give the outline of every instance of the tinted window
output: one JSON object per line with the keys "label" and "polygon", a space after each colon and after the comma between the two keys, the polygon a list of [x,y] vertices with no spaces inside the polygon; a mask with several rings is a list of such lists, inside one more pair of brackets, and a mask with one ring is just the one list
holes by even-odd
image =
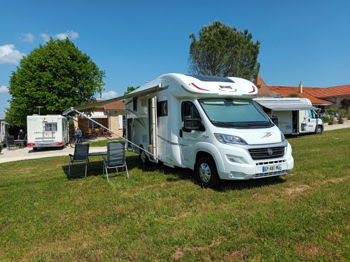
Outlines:
{"label": "tinted window", "polygon": [[183,102],[181,108],[182,120],[183,122],[185,118],[198,119],[200,119],[200,116],[198,111],[194,104],[192,102],[186,101],[187,102]]}
{"label": "tinted window", "polygon": [[133,111],[137,111],[137,97],[134,97],[133,100]]}
{"label": "tinted window", "polygon": [[167,101],[159,101],[157,104],[157,116],[159,117],[163,116],[167,116],[168,114],[168,108]]}

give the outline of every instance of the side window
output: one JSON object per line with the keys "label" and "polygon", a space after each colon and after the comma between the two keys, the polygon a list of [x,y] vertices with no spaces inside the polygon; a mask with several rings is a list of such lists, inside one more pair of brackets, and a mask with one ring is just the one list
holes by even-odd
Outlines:
{"label": "side window", "polygon": [[157,104],[157,115],[158,117],[167,116],[168,114],[168,108],[167,101],[159,101]]}
{"label": "side window", "polygon": [[184,101],[186,102],[182,102],[181,109],[181,113],[182,121],[187,118],[196,119],[200,119],[200,117],[199,113],[197,109],[193,103],[188,101]]}
{"label": "side window", "polygon": [[136,113],[137,109],[137,104],[138,100],[137,102],[137,97],[134,97],[133,100],[133,111],[135,111]]}
{"label": "side window", "polygon": [[57,131],[57,123],[45,123],[45,131]]}

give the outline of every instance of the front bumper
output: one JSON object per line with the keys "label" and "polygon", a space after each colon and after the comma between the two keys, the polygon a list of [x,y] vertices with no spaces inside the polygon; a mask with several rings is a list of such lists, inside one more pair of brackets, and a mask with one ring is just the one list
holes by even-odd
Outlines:
{"label": "front bumper", "polygon": [[[220,152],[220,156],[222,160],[223,166],[219,167],[218,170],[219,177],[224,180],[243,180],[256,179],[277,176],[285,175],[291,172],[294,166],[294,160],[292,156],[292,150],[289,144],[290,143],[286,143],[285,153],[282,157],[269,159],[253,160],[248,150],[250,146],[243,146],[238,148],[228,147],[223,148]],[[262,145],[262,147],[276,146],[274,145]]]}

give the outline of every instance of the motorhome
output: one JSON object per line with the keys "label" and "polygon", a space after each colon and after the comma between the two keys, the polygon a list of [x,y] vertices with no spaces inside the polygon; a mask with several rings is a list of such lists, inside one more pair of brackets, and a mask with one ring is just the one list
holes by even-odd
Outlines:
{"label": "motorhome", "polygon": [[292,148],[280,130],[256,103],[253,99],[257,96],[258,88],[251,82],[237,77],[211,77],[195,76],[174,73],[163,75],[154,80],[143,85],[139,88],[125,96],[127,139],[132,142],[134,150],[139,152],[141,161],[145,164],[160,161],[170,167],[179,167],[192,169],[203,184],[210,187],[216,186],[220,180],[244,180],[286,175],[293,169],[294,163],[292,155]]}
{"label": "motorhome", "polygon": [[8,134],[8,123],[4,120],[0,120],[0,145],[2,145],[6,144],[6,138]]}
{"label": "motorhome", "polygon": [[34,151],[39,148],[50,147],[59,147],[63,148],[69,141],[69,136],[67,118],[61,115],[32,115],[27,117],[27,146],[33,147]]}
{"label": "motorhome", "polygon": [[310,100],[305,98],[268,98],[260,97],[254,99],[263,109],[274,121],[275,123],[285,135],[296,135],[301,134],[314,133],[319,134],[323,132],[323,124],[322,120],[318,115]]}

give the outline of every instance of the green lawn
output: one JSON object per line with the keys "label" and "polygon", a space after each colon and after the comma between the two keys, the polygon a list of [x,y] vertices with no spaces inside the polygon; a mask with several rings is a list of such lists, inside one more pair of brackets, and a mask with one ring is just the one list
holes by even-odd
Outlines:
{"label": "green lawn", "polygon": [[87,180],[77,177],[83,172],[79,166],[75,171],[76,177],[66,177],[68,157],[60,157],[0,164],[0,261],[170,261],[174,260],[189,261],[208,261],[212,260],[231,261],[350,261],[350,129],[327,132],[320,136],[312,135],[290,139],[296,164],[294,172],[283,178],[227,183],[218,190],[204,189],[194,183],[188,170],[164,168],[160,167],[143,173],[137,166],[137,157],[129,155],[130,179],[123,175],[112,178],[110,184],[102,177],[102,166],[99,158],[94,159]]}
{"label": "green lawn", "polygon": [[119,141],[123,140],[119,138],[109,138],[107,139],[106,137],[106,139],[94,141],[93,140],[89,142],[91,148],[92,147],[101,147],[106,146],[109,141],[117,141],[121,140]]}

